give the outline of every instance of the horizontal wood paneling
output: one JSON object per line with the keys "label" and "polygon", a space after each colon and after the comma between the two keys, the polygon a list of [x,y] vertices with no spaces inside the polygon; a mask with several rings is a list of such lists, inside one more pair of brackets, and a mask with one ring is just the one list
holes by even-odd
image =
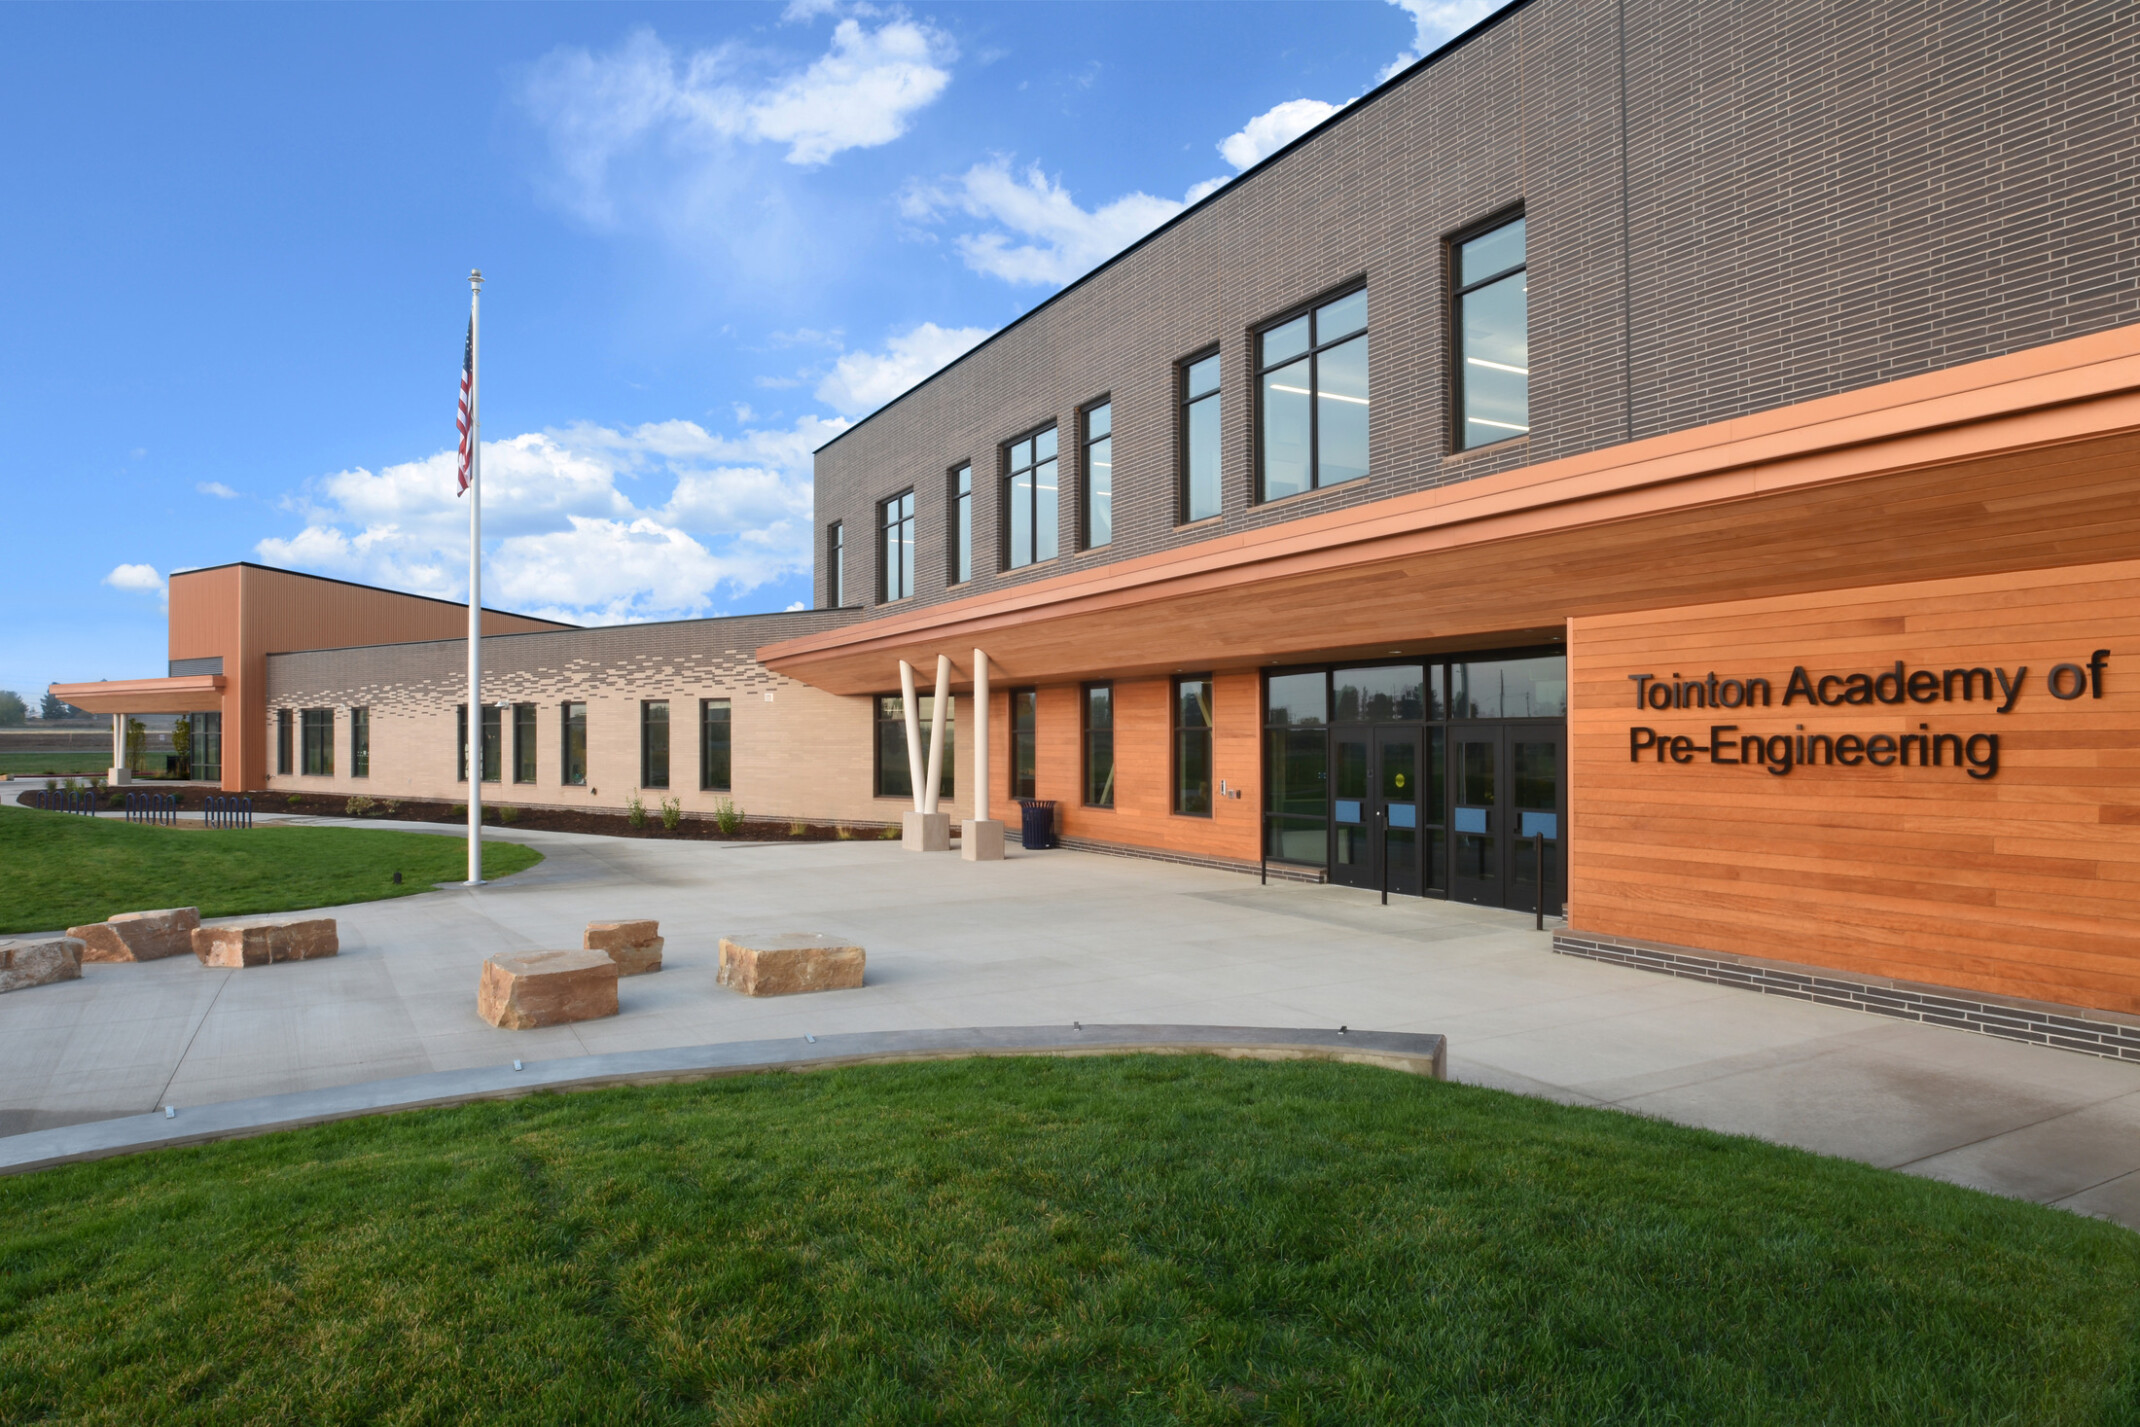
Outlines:
{"label": "horizontal wood paneling", "polygon": [[[1577,618],[1571,630],[1572,926],[1581,930],[2126,1012],[2140,1012],[2140,614],[2140,562],[2123,562]],[[1744,734],[1998,734],[1999,773],[1979,781],[1954,768],[1801,766],[1782,777],[1757,768],[1630,758],[1630,727],[1641,725],[1707,745],[1710,725],[1730,723]],[[1911,669],[2028,668],[2024,692],[2003,716],[1995,700],[1809,707],[1782,703],[1794,664],[1818,675],[1891,669],[1898,659]],[[1769,678],[1776,703],[1751,709],[1636,709],[1633,672],[1704,679],[1712,670],[1722,678]],[[2112,651],[2099,698],[2058,701],[2045,688],[2053,664],[2084,664],[2101,647]]]}

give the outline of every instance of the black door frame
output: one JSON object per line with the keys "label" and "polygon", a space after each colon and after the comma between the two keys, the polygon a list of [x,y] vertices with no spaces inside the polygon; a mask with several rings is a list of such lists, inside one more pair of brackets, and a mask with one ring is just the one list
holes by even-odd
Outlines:
{"label": "black door frame", "polygon": [[[1546,832],[1544,874],[1547,912],[1557,915],[1566,899],[1566,843],[1568,788],[1568,756],[1565,720],[1456,720],[1447,725],[1450,858],[1449,898],[1469,904],[1529,911],[1537,904],[1538,890],[1535,880],[1519,879],[1517,868],[1535,858],[1537,833]],[[1487,811],[1485,836],[1492,838],[1494,873],[1484,878],[1463,876],[1463,839],[1482,835],[1460,824],[1458,809],[1478,806],[1465,801],[1460,749],[1466,744],[1487,744],[1493,749],[1491,769],[1494,797]],[[1554,749],[1554,806],[1550,809],[1518,807],[1515,747],[1519,744],[1548,744]]]}

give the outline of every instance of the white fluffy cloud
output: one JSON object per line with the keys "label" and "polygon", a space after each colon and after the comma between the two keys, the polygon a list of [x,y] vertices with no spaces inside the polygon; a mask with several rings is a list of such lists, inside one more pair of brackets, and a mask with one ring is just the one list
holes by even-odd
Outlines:
{"label": "white fluffy cloud", "polygon": [[1136,191],[1090,211],[1080,207],[1065,187],[1034,163],[1021,174],[1013,171],[1009,159],[999,157],[977,165],[945,186],[911,188],[903,203],[909,217],[932,221],[956,210],[993,225],[977,233],[961,234],[955,242],[970,268],[1015,283],[1060,286],[1087,271],[1180,212],[1186,204]]}
{"label": "white fluffy cloud", "polygon": [[902,136],[913,116],[935,100],[948,84],[956,47],[941,31],[900,14],[888,14],[872,27],[852,16],[836,23],[827,51],[806,66],[783,69],[777,59],[734,43],[679,55],[649,29],[637,29],[607,54],[563,46],[533,67],[521,88],[521,102],[545,133],[553,159],[553,195],[586,221],[607,227],[624,219],[628,207],[696,209],[747,196],[747,164],[738,164],[740,151],[756,142],[783,145],[788,164],[819,166],[845,150],[880,146]]}
{"label": "white fluffy cloud", "polygon": [[120,590],[153,593],[167,600],[167,584],[152,565],[143,564],[121,564],[112,569],[102,582]]}
{"label": "white fluffy cloud", "polygon": [[[813,415],[786,428],[719,436],[688,420],[652,423],[625,430],[581,425],[483,443],[485,603],[584,624],[714,614],[716,602],[810,568],[810,452],[846,425]],[[317,480],[287,505],[304,523],[295,534],[259,541],[256,551],[264,561],[447,598],[466,598],[467,506],[455,493],[455,455],[450,451],[380,469],[343,471]]]}
{"label": "white fluffy cloud", "polygon": [[197,483],[196,492],[225,500],[238,498],[240,493],[222,482],[210,481]]}
{"label": "white fluffy cloud", "polygon": [[852,352],[841,355],[816,389],[816,396],[846,416],[860,416],[891,400],[991,335],[991,329],[968,327],[947,329],[926,321],[904,333],[893,336],[882,353]]}
{"label": "white fluffy cloud", "polygon": [[1414,63],[1439,45],[1470,27],[1499,7],[1503,0],[1390,0],[1390,3],[1407,12],[1415,23],[1415,43],[1386,67],[1379,78],[1385,80]]}
{"label": "white fluffy cloud", "polygon": [[1219,152],[1237,172],[1246,170],[1339,111],[1342,106],[1312,99],[1303,98],[1283,102],[1250,120],[1242,129],[1219,143]]}

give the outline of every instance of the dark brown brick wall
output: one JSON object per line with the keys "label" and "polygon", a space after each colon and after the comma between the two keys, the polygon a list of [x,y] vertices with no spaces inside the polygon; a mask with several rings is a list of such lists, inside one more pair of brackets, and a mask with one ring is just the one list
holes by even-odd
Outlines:
{"label": "dark brown brick wall", "polygon": [[[2112,0],[1992,4],[1536,0],[1364,105],[818,453],[819,602],[828,598],[822,532],[846,521],[849,603],[875,603],[875,502],[912,484],[917,494],[921,604],[1755,411],[2140,320],[2140,211],[2131,115],[2140,87],[2140,11]],[[1370,285],[1371,477],[1260,509],[1251,507],[1250,332],[1269,317],[1363,274]],[[1464,456],[1450,455],[1444,241],[1450,233],[1519,202],[1530,220],[1532,435]],[[998,573],[999,444],[1053,416],[1063,429],[1062,557],[1026,571]],[[1217,341],[1224,352],[1224,512],[1215,522],[1176,526],[1174,362]],[[1115,544],[1075,553],[1075,411],[1105,392],[1115,398]],[[947,593],[946,470],[967,459],[976,467],[976,579]]]}

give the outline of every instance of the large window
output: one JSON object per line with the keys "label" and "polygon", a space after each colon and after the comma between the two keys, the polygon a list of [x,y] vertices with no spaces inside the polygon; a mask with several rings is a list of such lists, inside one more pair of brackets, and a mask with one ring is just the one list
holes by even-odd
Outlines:
{"label": "large window", "polygon": [[650,700],[641,702],[641,770],[640,787],[645,788],[667,788],[669,784],[669,706],[667,702]]}
{"label": "large window", "polygon": [[[897,694],[877,698],[875,728],[875,794],[881,797],[912,798],[914,788],[909,774],[903,698]],[[940,797],[949,798],[954,793],[955,739],[955,705],[947,699],[947,723],[940,780]],[[932,727],[933,697],[918,698],[921,756],[926,766]]]}
{"label": "large window", "polygon": [[[481,744],[480,751],[482,782],[500,782],[502,774],[502,709],[494,704],[485,704],[481,711]],[[457,781],[467,781],[468,725],[467,705],[456,706]]]}
{"label": "large window", "polygon": [[1011,443],[1006,452],[1005,505],[1006,568],[1017,569],[1054,558],[1058,551],[1057,430],[1052,427]]}
{"label": "large window", "polygon": [[518,703],[513,706],[514,783],[533,785],[537,780],[537,706],[532,703]]}
{"label": "large window", "polygon": [[1266,684],[1265,855],[1272,860],[1321,866],[1328,862],[1328,691],[1326,674],[1320,672],[1270,675]]}
{"label": "large window", "polygon": [[331,709],[304,709],[301,714],[302,748],[302,771],[305,776],[330,777],[334,772],[334,717]]}
{"label": "large window", "polygon": [[1210,816],[1212,807],[1212,680],[1207,676],[1175,679],[1173,683],[1173,706],[1174,776],[1173,809],[1178,814]]}
{"label": "large window", "polygon": [[560,729],[561,737],[561,783],[570,786],[585,786],[588,774],[587,749],[587,708],[585,702],[566,702],[561,705]]}
{"label": "large window", "polygon": [[1456,393],[1461,419],[1456,442],[1460,450],[1486,445],[1529,433],[1528,390],[1527,280],[1525,222],[1521,217],[1454,244],[1455,313],[1451,326],[1457,336]]}
{"label": "large window", "polygon": [[1181,365],[1181,469],[1179,499],[1180,519],[1187,523],[1218,515],[1221,507],[1220,446],[1221,425],[1220,355],[1216,352]]}
{"label": "large window", "polygon": [[833,522],[827,530],[827,607],[840,608],[845,606],[844,561],[844,522]]}
{"label": "large window", "polygon": [[351,774],[352,778],[369,778],[369,707],[353,707],[350,711]]}
{"label": "large window", "polygon": [[911,597],[914,592],[914,554],[915,508],[914,493],[911,489],[883,502],[879,507],[881,540],[879,598],[881,602],[892,602]]}
{"label": "large window", "polygon": [[1368,371],[1367,292],[1361,288],[1266,329],[1259,337],[1261,499],[1266,501],[1365,477],[1368,467]]}
{"label": "large window", "polygon": [[294,760],[294,739],[292,710],[279,708],[276,715],[277,725],[277,774],[288,775],[293,772]]}
{"label": "large window", "polygon": [[730,700],[724,698],[700,700],[701,752],[701,790],[726,791],[731,790],[732,732]]}
{"label": "large window", "polygon": [[221,714],[216,712],[191,715],[195,722],[193,762],[194,776],[202,781],[220,782],[222,777],[221,760]]}
{"label": "large window", "polygon": [[1115,768],[1114,747],[1113,690],[1111,684],[1092,684],[1083,688],[1083,801],[1088,806],[1113,808],[1115,799],[1114,776]]}
{"label": "large window", "polygon": [[1080,541],[1083,549],[1108,545],[1112,539],[1112,480],[1111,401],[1101,401],[1087,408],[1083,414],[1083,455],[1080,490]]}
{"label": "large window", "polygon": [[950,474],[950,505],[952,516],[950,527],[950,564],[948,576],[951,583],[958,584],[971,580],[973,572],[973,481],[971,464],[964,464]]}
{"label": "large window", "polygon": [[1009,697],[1011,720],[1011,753],[1010,788],[1013,799],[1029,799],[1037,796],[1037,718],[1038,690],[1029,688],[1011,690]]}

